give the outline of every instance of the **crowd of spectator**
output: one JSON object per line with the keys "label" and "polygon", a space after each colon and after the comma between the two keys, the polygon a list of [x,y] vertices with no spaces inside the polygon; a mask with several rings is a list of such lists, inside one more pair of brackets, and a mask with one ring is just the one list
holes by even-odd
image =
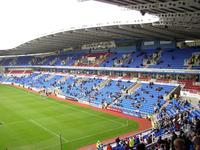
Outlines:
{"label": "crowd of spectator", "polygon": [[[110,146],[113,144],[108,144],[108,146],[104,146],[104,149],[110,150],[130,150],[134,149],[139,150],[200,150],[200,121],[197,117],[190,120],[188,116],[189,116],[187,111],[182,113],[178,114],[172,118],[170,118],[163,116],[163,119],[159,120],[154,127],[150,133],[144,136],[142,136],[142,134],[137,135],[129,138],[121,139],[118,137],[115,141],[115,146]],[[100,146],[96,148],[98,149],[99,150],[103,149],[103,145]]]}
{"label": "crowd of spectator", "polygon": [[200,54],[196,54],[198,55],[193,55],[190,60],[189,64],[191,65],[198,66],[200,65]]}

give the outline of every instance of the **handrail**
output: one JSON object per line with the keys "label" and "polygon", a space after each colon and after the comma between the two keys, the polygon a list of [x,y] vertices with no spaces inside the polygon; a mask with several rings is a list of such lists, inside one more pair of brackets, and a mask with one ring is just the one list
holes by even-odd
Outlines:
{"label": "handrail", "polygon": [[29,65],[26,65],[22,66],[2,66],[5,68],[37,68],[56,69],[66,69],[83,70],[88,70],[111,71],[115,71],[132,72],[145,72],[154,73],[152,72],[159,73],[176,73],[193,74],[200,74],[200,70],[196,70],[180,69],[167,69],[151,68],[134,68],[118,67],[91,67],[71,66],[52,66],[36,65],[32,65],[34,66]]}

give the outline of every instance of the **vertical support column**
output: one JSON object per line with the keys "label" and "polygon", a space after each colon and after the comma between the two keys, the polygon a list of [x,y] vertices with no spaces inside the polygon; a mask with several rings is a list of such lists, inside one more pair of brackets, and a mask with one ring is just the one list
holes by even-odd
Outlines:
{"label": "vertical support column", "polygon": [[199,80],[200,76],[200,75],[196,75],[196,82],[200,82],[200,78]]}
{"label": "vertical support column", "polygon": [[142,43],[141,39],[140,41],[137,41],[136,44],[136,50],[139,51],[141,50]]}

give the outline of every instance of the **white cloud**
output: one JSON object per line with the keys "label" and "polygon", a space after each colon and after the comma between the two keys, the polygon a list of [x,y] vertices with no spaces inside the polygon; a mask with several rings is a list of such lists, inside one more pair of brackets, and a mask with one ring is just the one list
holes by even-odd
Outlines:
{"label": "white cloud", "polygon": [[[8,49],[13,48],[23,43],[46,34],[62,30],[70,29],[70,27],[80,27],[83,25],[92,25],[103,22],[111,22],[119,20],[136,19],[134,18],[142,17],[139,12],[133,11],[122,11],[122,9],[116,6],[95,1],[77,2],[77,0],[0,0],[0,49]],[[146,15],[142,18],[149,17],[151,15]]]}

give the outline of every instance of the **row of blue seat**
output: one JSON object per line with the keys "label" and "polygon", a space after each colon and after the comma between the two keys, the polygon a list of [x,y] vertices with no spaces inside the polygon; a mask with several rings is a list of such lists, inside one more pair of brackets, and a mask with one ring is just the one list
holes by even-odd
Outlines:
{"label": "row of blue seat", "polygon": [[[66,53],[48,56],[39,57],[37,56],[24,56],[12,58],[5,58],[1,60],[0,61],[0,65],[4,66],[15,65],[44,65],[65,66],[70,66],[72,65],[83,56],[87,56],[86,54],[82,53],[67,53],[66,51]],[[115,52],[108,56],[106,60],[102,62],[99,66],[104,67],[124,67],[139,68],[143,68],[143,59],[149,58],[157,51],[156,49],[146,50],[143,52],[139,51],[127,52],[122,52],[121,53],[120,48],[118,48],[120,52]],[[158,60],[157,64],[147,66],[153,68],[168,68],[181,69],[185,69],[189,66],[184,66],[184,61],[185,59],[189,59],[192,55],[193,53],[198,52],[199,52],[199,48],[188,48],[184,49],[174,49],[170,50],[168,49],[164,49],[161,54],[161,58]],[[192,69],[200,69],[199,65],[195,66],[193,66]],[[128,58],[123,60],[123,55],[129,55],[129,57]],[[120,64],[117,64],[114,62],[118,60],[122,60]]]}

